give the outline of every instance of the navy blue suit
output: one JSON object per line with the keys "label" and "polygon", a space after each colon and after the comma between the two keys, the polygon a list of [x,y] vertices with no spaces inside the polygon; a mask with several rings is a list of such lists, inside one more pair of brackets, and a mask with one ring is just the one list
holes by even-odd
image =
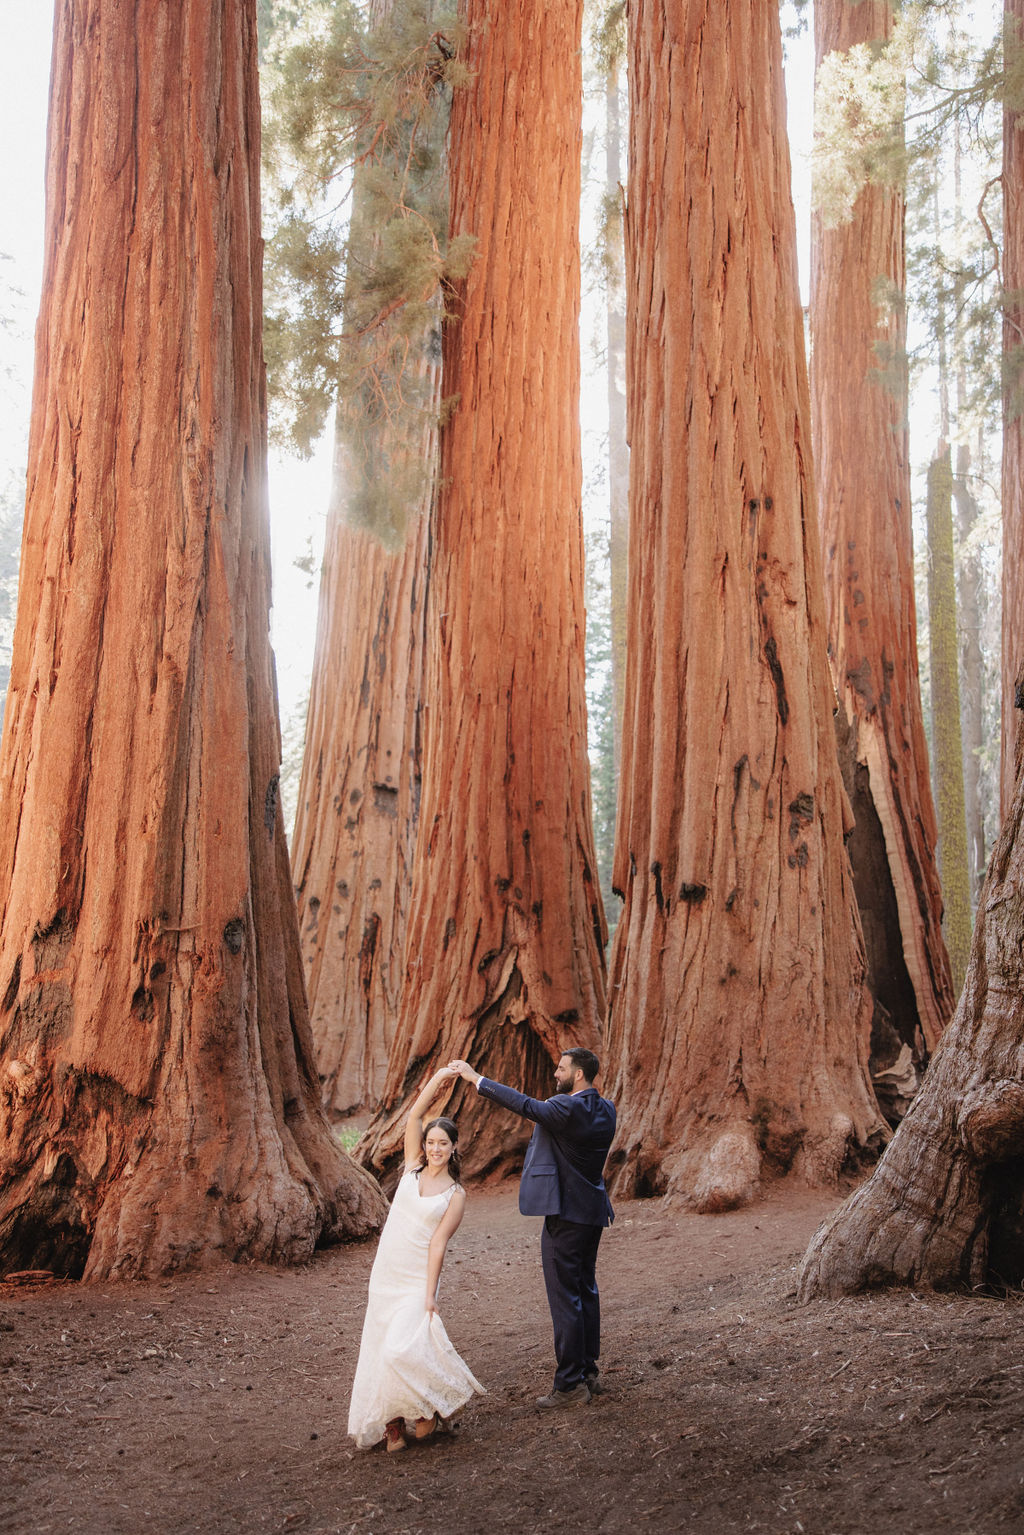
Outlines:
{"label": "navy blue suit", "polygon": [[534,1099],[506,1086],[482,1077],[476,1087],[480,1094],[536,1124],[527,1150],[520,1183],[519,1204],[522,1214],[546,1217],[541,1240],[543,1271],[553,1325],[556,1360],[555,1390],[570,1390],[586,1377],[596,1375],[600,1343],[600,1310],[596,1274],[596,1258],[602,1230],[615,1218],[603,1179],[603,1168],[616,1128],[616,1108],[591,1086],[573,1094],[558,1094],[547,1100]]}

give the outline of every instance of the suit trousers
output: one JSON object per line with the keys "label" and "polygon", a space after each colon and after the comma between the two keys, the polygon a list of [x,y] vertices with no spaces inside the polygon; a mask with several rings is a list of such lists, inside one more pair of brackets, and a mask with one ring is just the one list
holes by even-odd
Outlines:
{"label": "suit trousers", "polygon": [[596,1260],[603,1227],[570,1221],[558,1216],[546,1216],[541,1237],[541,1254],[547,1296],[553,1324],[556,1365],[554,1384],[557,1390],[571,1390],[586,1376],[596,1372],[600,1346],[600,1308],[596,1274]]}

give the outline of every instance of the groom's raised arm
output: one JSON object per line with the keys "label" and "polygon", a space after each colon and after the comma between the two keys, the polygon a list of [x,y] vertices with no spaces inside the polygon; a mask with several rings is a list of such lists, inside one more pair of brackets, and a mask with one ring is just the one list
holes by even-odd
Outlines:
{"label": "groom's raised arm", "polygon": [[475,1085],[478,1093],[514,1113],[540,1124],[550,1130],[557,1130],[567,1124],[571,1114],[571,1104],[568,1096],[558,1095],[548,1100],[539,1100],[528,1096],[509,1086],[487,1079],[463,1061],[452,1061],[449,1065],[467,1081]]}

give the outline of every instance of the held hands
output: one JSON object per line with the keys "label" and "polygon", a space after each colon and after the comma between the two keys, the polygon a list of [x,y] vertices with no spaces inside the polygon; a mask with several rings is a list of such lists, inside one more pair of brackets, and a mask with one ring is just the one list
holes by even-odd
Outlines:
{"label": "held hands", "polygon": [[475,1086],[481,1079],[481,1074],[474,1070],[467,1062],[460,1060],[453,1060],[447,1069],[454,1074],[460,1076],[465,1080]]}
{"label": "held hands", "polygon": [[409,1118],[406,1128],[406,1158],[408,1162],[414,1161],[421,1151],[421,1128],[420,1121],[445,1088],[450,1086],[458,1074],[450,1066],[444,1066],[438,1070],[422,1085],[410,1111]]}

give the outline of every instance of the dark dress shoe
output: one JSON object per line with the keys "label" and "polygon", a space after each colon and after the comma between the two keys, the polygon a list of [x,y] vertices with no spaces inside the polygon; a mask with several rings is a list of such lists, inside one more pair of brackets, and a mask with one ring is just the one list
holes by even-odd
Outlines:
{"label": "dark dress shoe", "polygon": [[563,1390],[554,1389],[550,1394],[536,1398],[536,1404],[543,1409],[576,1407],[589,1404],[591,1397],[591,1393],[585,1381],[580,1381],[576,1386]]}

